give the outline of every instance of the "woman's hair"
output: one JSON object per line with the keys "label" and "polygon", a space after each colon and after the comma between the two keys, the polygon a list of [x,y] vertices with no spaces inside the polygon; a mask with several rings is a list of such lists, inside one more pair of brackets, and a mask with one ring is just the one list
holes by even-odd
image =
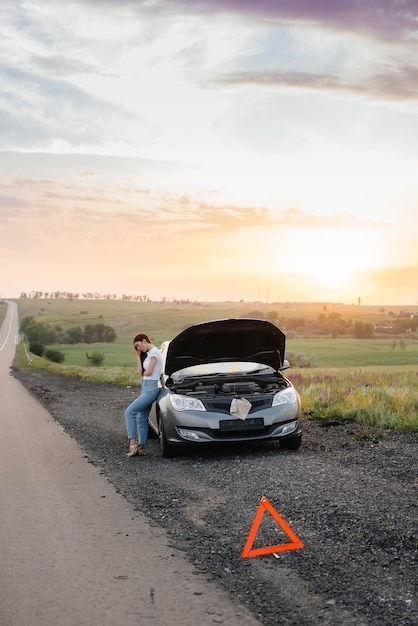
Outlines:
{"label": "woman's hair", "polygon": [[140,341],[145,340],[149,343],[152,343],[151,340],[147,334],[143,333],[140,333],[136,335],[133,340],[133,343]]}

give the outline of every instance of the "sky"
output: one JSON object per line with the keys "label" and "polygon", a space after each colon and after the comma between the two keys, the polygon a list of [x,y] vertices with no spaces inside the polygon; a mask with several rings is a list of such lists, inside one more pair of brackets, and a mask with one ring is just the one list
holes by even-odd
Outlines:
{"label": "sky", "polygon": [[403,305],[418,304],[418,4],[414,0],[51,0],[1,0],[0,17],[0,297],[16,297],[33,291],[141,295],[154,299],[183,299],[204,301],[325,302]]}

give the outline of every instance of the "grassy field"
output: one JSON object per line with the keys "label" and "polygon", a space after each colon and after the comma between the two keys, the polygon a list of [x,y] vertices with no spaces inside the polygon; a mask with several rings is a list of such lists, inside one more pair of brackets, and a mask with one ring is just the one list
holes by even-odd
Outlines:
{"label": "grassy field", "polygon": [[[295,336],[293,332],[288,338],[286,348],[288,355],[304,354],[311,356],[312,367],[300,369],[291,367],[287,374],[299,391],[306,416],[315,419],[342,419],[355,420],[364,426],[364,436],[374,436],[386,428],[397,428],[418,431],[418,341],[412,334],[401,337],[384,336],[371,339],[365,339]],[[312,304],[211,303],[149,303],[93,300],[89,301],[45,300],[18,300],[20,319],[31,314],[36,320],[65,329],[88,324],[103,323],[117,330],[117,338],[114,343],[104,344],[54,346],[65,354],[65,362],[59,365],[34,356],[31,366],[99,382],[126,385],[139,385],[139,379],[131,347],[132,336],[138,332],[148,332],[156,345],[171,338],[190,325],[208,320],[244,316],[260,311],[264,314],[273,311],[286,318],[297,317],[316,318],[324,311],[339,313],[346,319],[378,324],[382,317],[382,307],[376,307]],[[100,352],[105,355],[103,367],[93,367],[88,364],[86,353]],[[22,345],[17,350],[16,362],[21,365],[28,365]],[[391,307],[391,313],[395,315],[401,312],[400,308]],[[409,311],[418,316],[418,307],[409,307]]]}
{"label": "grassy field", "polygon": [[[304,318],[308,320],[317,319],[320,314],[336,314],[347,320],[376,324],[391,316],[399,315],[406,307],[397,307],[360,306],[336,304],[310,303],[271,303],[273,304],[240,302],[210,303],[184,303],[180,304],[168,303],[138,302],[103,300],[68,300],[22,299],[18,301],[20,318],[30,315],[37,321],[44,321],[49,324],[60,325],[65,328],[87,324],[102,323],[114,327],[121,342],[129,341],[136,332],[146,332],[152,335],[153,342],[157,344],[176,335],[183,329],[193,324],[210,320],[232,317],[242,317],[258,311],[264,316],[274,311],[282,318]],[[407,311],[418,316],[418,306],[410,306]]]}
{"label": "grassy field", "polygon": [[418,340],[411,337],[401,340],[388,337],[382,338],[366,339],[316,337],[318,338],[302,338],[288,339],[286,343],[286,353],[302,353],[315,356],[312,367],[342,367],[391,366],[416,365],[418,370]]}
{"label": "grassy field", "polygon": [[288,376],[300,393],[304,412],[309,417],[315,419],[343,419],[355,421],[363,426],[362,436],[379,437],[385,429],[391,428],[414,431],[418,431],[418,366],[388,367],[376,367],[327,369],[311,370],[290,370]]}
{"label": "grassy field", "polygon": [[[274,310],[281,316],[315,318],[323,312],[324,304],[269,305],[257,303],[239,303],[169,304],[91,300],[87,301],[51,300],[28,300],[18,300],[20,318],[30,315],[36,320],[65,329],[88,324],[103,323],[116,329],[117,338],[114,344],[68,345],[58,347],[66,356],[66,363],[72,365],[88,364],[84,353],[96,351],[105,352],[105,363],[110,366],[128,366],[132,358],[131,343],[133,336],[138,332],[147,332],[156,345],[174,337],[183,329],[193,324],[210,320],[249,315],[257,310],[264,314]],[[313,355],[312,367],[343,367],[410,365],[418,364],[418,340],[411,336],[401,339],[388,336],[371,339],[363,339],[298,336],[294,337],[292,333],[287,339],[286,349],[288,353]],[[327,309],[344,317],[364,322],[378,322],[381,318],[380,307],[364,307],[337,305],[327,305]],[[418,316],[418,307],[413,308]]]}
{"label": "grassy field", "polygon": [[[292,355],[306,354],[312,357],[312,369],[378,366],[416,366],[418,371],[418,341],[406,342],[404,350],[398,346],[393,349],[391,340],[387,339],[357,340],[358,339],[302,338],[287,340],[286,351],[292,365]],[[119,337],[114,343],[101,343],[70,345],[66,344],[55,346],[59,351],[65,353],[65,363],[69,365],[88,365],[86,353],[98,352],[104,354],[104,364],[111,367],[128,367],[134,364],[131,342],[131,334],[123,340]],[[161,342],[155,342],[158,347]]]}
{"label": "grassy field", "polygon": [[36,321],[43,321],[49,324],[61,326],[65,329],[70,327],[88,324],[103,323],[112,327],[116,330],[119,343],[130,343],[134,335],[139,332],[145,332],[150,335],[156,345],[175,336],[183,329],[192,324],[227,317],[241,316],[245,311],[252,310],[251,306],[237,303],[213,304],[170,304],[92,300],[85,301],[51,300],[18,300],[20,319],[29,315],[33,316]]}

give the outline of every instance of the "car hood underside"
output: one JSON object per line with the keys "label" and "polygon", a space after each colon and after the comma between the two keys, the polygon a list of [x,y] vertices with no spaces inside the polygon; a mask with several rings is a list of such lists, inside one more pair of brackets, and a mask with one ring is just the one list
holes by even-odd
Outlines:
{"label": "car hood underside", "polygon": [[185,330],[171,341],[168,348],[165,368],[165,372],[169,377],[175,372],[188,367],[206,363],[243,361],[261,363],[269,366],[277,370],[283,365],[285,350],[285,334],[273,324],[265,320],[246,318],[235,318],[233,319],[217,320],[195,325]]}

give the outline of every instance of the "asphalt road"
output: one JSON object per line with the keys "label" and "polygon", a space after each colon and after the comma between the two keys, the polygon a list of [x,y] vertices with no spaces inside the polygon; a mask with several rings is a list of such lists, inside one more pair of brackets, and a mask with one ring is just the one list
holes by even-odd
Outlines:
{"label": "asphalt road", "polygon": [[253,626],[258,623],[244,607],[233,603],[233,598],[186,561],[180,551],[171,546],[168,536],[162,528],[154,526],[119,494],[111,484],[86,459],[81,449],[9,372],[17,341],[18,325],[16,305],[10,301],[6,318],[0,332],[0,433],[0,625],[5,626],[124,625],[137,624],[158,626],[227,624],[231,626]]}

